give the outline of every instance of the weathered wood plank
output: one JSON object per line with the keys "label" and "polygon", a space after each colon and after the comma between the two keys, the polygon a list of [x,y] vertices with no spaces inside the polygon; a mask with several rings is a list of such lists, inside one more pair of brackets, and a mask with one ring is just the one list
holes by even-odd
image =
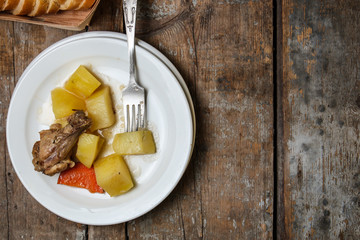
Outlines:
{"label": "weathered wood plank", "polygon": [[119,224],[107,226],[88,226],[88,231],[86,237],[83,239],[105,240],[109,239],[116,240],[122,240],[126,239],[126,226],[125,228],[126,223],[122,223],[124,224]]}
{"label": "weathered wood plank", "polygon": [[274,68],[275,72],[274,81],[276,81],[276,87],[274,93],[277,96],[274,96],[275,112],[274,116],[275,124],[274,126],[276,131],[274,138],[275,161],[274,164],[274,180],[275,188],[274,188],[276,195],[276,204],[274,214],[275,215],[274,222],[274,228],[276,235],[274,238],[279,239],[286,239],[287,236],[285,228],[284,192],[284,152],[285,144],[283,143],[284,129],[284,120],[283,105],[281,100],[283,96],[283,32],[283,15],[282,17],[283,10],[282,1],[276,1],[276,11],[273,18],[276,19],[276,23],[274,23],[274,27],[276,27],[276,32],[274,35],[274,46],[277,50],[274,54],[275,65]]}
{"label": "weathered wood plank", "polygon": [[1,161],[0,166],[1,171],[0,172],[0,222],[3,224],[0,224],[0,239],[8,239],[8,232],[9,226],[7,210],[8,210],[7,185],[7,168],[8,159],[6,141],[6,119],[8,106],[10,102],[11,92],[14,87],[13,54],[13,42],[12,38],[13,34],[13,24],[8,22],[0,21],[0,30],[1,34],[0,43],[0,94],[1,97],[0,102],[0,157]]}
{"label": "weathered wood plank", "polygon": [[123,17],[122,4],[122,0],[113,0],[111,1],[102,1],[100,2],[96,11],[93,16],[92,20],[88,29],[90,31],[108,31],[123,32],[124,28],[123,27]]}
{"label": "weathered wood plank", "polygon": [[199,119],[198,151],[197,155],[201,180],[201,188],[202,212],[204,235],[210,239],[266,239],[272,237],[273,171],[273,128],[272,33],[272,1],[234,1],[220,2],[202,1],[197,3],[200,10],[195,22],[195,36],[198,72],[196,82],[196,96]]}
{"label": "weathered wood plank", "polygon": [[[273,120],[272,45],[272,1],[229,1],[225,2],[209,1],[190,1],[186,2],[176,1],[152,1],[142,8],[149,9],[147,14],[139,24],[140,37],[160,50],[176,65],[186,80],[196,104],[198,129],[196,147],[192,161],[186,174],[179,185],[166,201],[150,213],[128,224],[129,237],[139,239],[154,238],[223,239],[272,238],[273,168],[272,162],[273,154]],[[172,9],[173,14],[162,16],[161,5]]]}
{"label": "weathered wood plank", "polygon": [[331,1],[313,1],[287,0],[282,2],[283,38],[283,63],[282,81],[283,89],[281,101],[283,118],[283,134],[280,141],[284,143],[283,167],[284,185],[283,197],[285,234],[286,238],[297,239],[360,239],[360,163],[359,159],[360,99],[359,55],[360,49],[360,34],[358,30],[360,26],[359,7],[358,2],[349,0]]}

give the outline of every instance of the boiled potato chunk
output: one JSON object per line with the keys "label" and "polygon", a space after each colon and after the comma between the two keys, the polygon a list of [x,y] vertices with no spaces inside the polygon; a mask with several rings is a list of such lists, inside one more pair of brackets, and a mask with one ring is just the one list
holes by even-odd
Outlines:
{"label": "boiled potato chunk", "polygon": [[74,111],[79,110],[84,110],[85,112],[86,106],[84,100],[81,99],[69,92],[62,88],[56,88],[51,91],[52,107],[56,119],[66,117],[74,113]]}
{"label": "boiled potato chunk", "polygon": [[104,142],[104,139],[99,136],[91,134],[85,133],[84,133],[80,135],[77,146],[76,156],[79,161],[87,167],[90,168],[92,165],[97,156],[101,149]]}
{"label": "boiled potato chunk", "polygon": [[116,196],[124,193],[130,190],[134,185],[127,165],[125,161],[121,155],[113,154],[106,157],[99,159],[94,162],[94,167],[96,178],[98,185],[102,187],[111,197]]}
{"label": "boiled potato chunk", "polygon": [[115,113],[114,115],[112,100],[110,90],[108,86],[99,89],[93,93],[90,97],[85,100],[86,106],[89,116],[93,122],[90,130],[93,131],[100,129],[105,128],[112,126],[115,122]]}
{"label": "boiled potato chunk", "polygon": [[112,145],[114,150],[117,154],[124,155],[129,155],[148,154],[155,153],[156,149],[153,136],[151,131],[147,130],[140,130],[142,131],[130,132],[120,133],[115,135],[114,140]]}
{"label": "boiled potato chunk", "polygon": [[77,69],[66,82],[65,84],[65,88],[69,91],[82,98],[86,98],[90,96],[101,84],[84,66],[80,65]]}

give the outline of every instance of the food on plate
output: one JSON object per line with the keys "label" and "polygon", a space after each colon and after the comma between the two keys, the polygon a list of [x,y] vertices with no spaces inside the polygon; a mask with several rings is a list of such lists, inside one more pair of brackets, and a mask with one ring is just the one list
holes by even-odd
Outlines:
{"label": "food on plate", "polygon": [[32,160],[35,170],[51,176],[74,166],[75,162],[71,159],[71,155],[80,135],[91,126],[91,119],[88,118],[83,111],[77,111],[66,119],[68,124],[64,127],[57,123],[51,125],[49,129],[40,131],[40,140],[35,143],[32,150],[33,160]]}
{"label": "food on plate", "polygon": [[116,134],[112,145],[114,150],[117,154],[124,155],[129,155],[148,154],[155,153],[156,149],[154,140],[152,132],[149,130],[139,130],[141,131],[131,132],[127,132]]}
{"label": "food on plate", "polygon": [[61,124],[62,127],[65,127],[67,124],[67,118],[69,117],[64,117],[62,118],[57,119],[56,118],[55,123],[57,123]]}
{"label": "food on plate", "polygon": [[[49,129],[40,131],[40,140],[35,143],[32,150],[33,158],[33,163],[35,170],[51,176],[59,172],[58,184],[86,188],[91,192],[106,193],[113,197],[125,193],[134,187],[133,179],[123,155],[135,155],[156,153],[156,148],[152,131],[144,129],[136,132],[119,133],[122,126],[120,114],[114,112],[111,87],[103,84],[84,66],[80,65],[61,87],[57,87],[51,91],[52,110],[55,117],[54,122]],[[115,102],[116,109],[119,109],[119,103]]]}
{"label": "food on plate", "polygon": [[74,167],[61,172],[58,179],[58,184],[61,184],[76,187],[88,189],[90,193],[104,193],[104,191],[97,183],[95,174],[94,169],[93,167],[89,168],[85,166],[81,163],[76,163]]}
{"label": "food on plate", "polygon": [[106,157],[99,159],[94,162],[94,167],[97,183],[111,196],[117,196],[126,192],[130,190],[134,185],[127,165],[123,157],[117,154],[113,154]]}
{"label": "food on plate", "polygon": [[86,166],[86,167],[91,168],[92,165],[98,154],[99,153],[104,142],[104,140],[102,137],[92,134],[86,133],[82,133],[84,134],[81,134],[78,141],[77,146],[76,156],[79,161]]}
{"label": "food on plate", "polygon": [[90,96],[101,84],[101,82],[97,80],[97,78],[92,74],[82,65],[80,65],[77,69],[70,77],[66,82],[64,87],[69,91],[82,98],[86,98]]}
{"label": "food on plate", "polygon": [[89,117],[92,119],[93,123],[90,130],[93,131],[100,129],[106,128],[112,126],[115,122],[115,114],[113,110],[112,98],[111,97],[110,89],[108,86],[104,86],[94,92],[89,98],[85,99],[86,107]]}
{"label": "food on plate", "polygon": [[77,110],[81,110],[85,111],[86,110],[86,106],[84,100],[78,97],[73,94],[62,88],[58,87],[59,88],[56,88],[51,91],[52,107],[56,119],[66,117],[72,114]]}
{"label": "food on plate", "polygon": [[83,10],[91,8],[95,1],[96,0],[7,0],[3,1],[0,1],[0,11],[7,11],[15,15],[25,15],[33,17],[38,16],[45,14],[52,14],[56,13],[60,10]]}

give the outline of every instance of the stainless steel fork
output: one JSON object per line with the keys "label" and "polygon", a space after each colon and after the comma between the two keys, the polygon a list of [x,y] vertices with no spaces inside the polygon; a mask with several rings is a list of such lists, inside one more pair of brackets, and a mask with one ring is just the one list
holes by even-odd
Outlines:
{"label": "stainless steel fork", "polygon": [[129,82],[128,86],[122,91],[123,102],[125,121],[125,132],[137,131],[141,128],[145,128],[145,89],[138,85],[137,81],[136,70],[135,47],[135,26],[136,20],[137,0],[123,0],[123,6],[124,18],[126,29],[127,40],[129,60],[130,67],[129,70],[130,75]]}

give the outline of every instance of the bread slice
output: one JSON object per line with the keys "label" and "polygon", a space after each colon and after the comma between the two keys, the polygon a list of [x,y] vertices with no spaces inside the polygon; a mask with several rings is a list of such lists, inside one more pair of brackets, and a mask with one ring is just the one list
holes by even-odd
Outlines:
{"label": "bread slice", "polygon": [[60,4],[59,1],[55,0],[49,0],[49,4],[47,9],[46,14],[54,14],[58,12],[60,8]]}
{"label": "bread slice", "polygon": [[13,10],[18,4],[19,0],[4,0],[3,7],[2,5],[1,11]]}
{"label": "bread slice", "polygon": [[0,9],[1,11],[5,3],[5,0],[0,0]]}
{"label": "bread slice", "polygon": [[74,10],[83,10],[91,8],[95,1],[96,0],[83,0],[81,4],[80,3],[79,7]]}
{"label": "bread slice", "polygon": [[45,14],[47,10],[49,5],[49,1],[47,0],[36,0],[35,5],[31,12],[27,15],[30,16],[39,16]]}
{"label": "bread slice", "polygon": [[17,5],[11,12],[12,14],[17,15],[26,15],[30,13],[34,7],[35,5],[35,1],[37,0],[20,0]]}
{"label": "bread slice", "polygon": [[60,6],[60,10],[73,10],[79,7],[80,3],[81,4],[83,0],[67,0],[62,4]]}

